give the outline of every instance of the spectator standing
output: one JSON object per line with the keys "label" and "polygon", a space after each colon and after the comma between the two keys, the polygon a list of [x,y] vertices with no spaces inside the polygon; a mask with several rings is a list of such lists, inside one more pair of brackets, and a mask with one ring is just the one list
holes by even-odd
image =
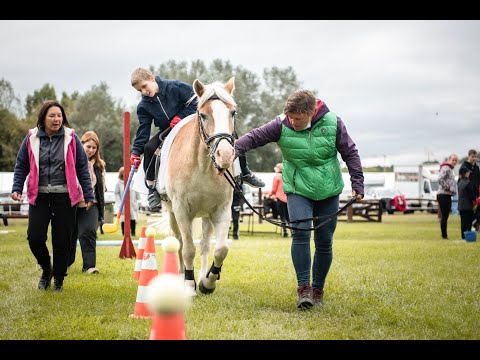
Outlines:
{"label": "spectator standing", "polygon": [[458,158],[456,154],[451,154],[446,162],[445,162],[440,165],[439,180],[439,188],[437,192],[437,198],[439,206],[441,213],[440,225],[441,229],[441,234],[443,239],[448,240],[447,227],[447,223],[451,209],[452,203],[452,198],[457,192],[457,184],[455,180],[455,175],[453,169],[458,161]]}
{"label": "spectator standing", "polygon": [[[136,222],[138,215],[138,201],[137,194],[130,186],[130,225],[131,235],[135,237],[136,231]],[[114,193],[115,195],[115,213],[118,213],[122,199],[124,195],[124,167],[121,167],[118,172],[118,180],[116,184]],[[124,212],[122,212],[120,220],[121,222],[122,235],[124,235],[124,222],[125,224],[124,216]]]}
{"label": "spectator standing", "polygon": [[93,131],[88,131],[81,137],[81,142],[88,159],[88,167],[92,186],[94,190],[94,203],[88,210],[85,201],[80,202],[77,209],[76,224],[73,236],[69,267],[75,262],[77,238],[80,244],[83,259],[82,272],[88,274],[98,274],[99,270],[96,266],[96,249],[97,231],[98,227],[102,225],[104,220],[104,209],[105,203],[104,198],[104,194],[106,190],[105,181],[105,161],[101,158],[100,151],[100,143],[97,134]]}
{"label": "spectator standing", "polygon": [[461,221],[461,238],[465,239],[464,231],[471,231],[473,219],[474,212],[474,208],[477,206],[476,201],[474,186],[473,182],[470,179],[470,172],[467,167],[462,165],[459,171],[458,188],[458,208],[460,213]]}
{"label": "spectator standing", "polygon": [[274,166],[275,175],[273,179],[272,188],[268,196],[269,198],[274,200],[276,205],[277,211],[280,217],[282,225],[283,231],[283,237],[288,237],[288,233],[286,229],[286,225],[288,221],[287,197],[283,190],[282,171],[283,167],[282,163],[277,163],[275,167]]}

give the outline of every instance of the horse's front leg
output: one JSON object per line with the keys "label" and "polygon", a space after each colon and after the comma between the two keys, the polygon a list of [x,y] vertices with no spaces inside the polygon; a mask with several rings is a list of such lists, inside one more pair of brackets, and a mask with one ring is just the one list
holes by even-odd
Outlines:
{"label": "horse's front leg", "polygon": [[170,223],[170,227],[174,234],[175,238],[179,241],[180,245],[178,253],[179,265],[179,271],[180,273],[184,273],[184,267],[182,251],[183,247],[183,242],[180,230],[177,223],[174,213],[170,211],[169,214]]}
{"label": "horse's front leg", "polygon": [[192,224],[193,220],[188,215],[183,212],[179,211],[175,211],[175,216],[181,235],[183,241],[182,246],[183,263],[184,267],[184,273],[185,285],[187,289],[187,293],[191,296],[196,296],[196,286],[194,274],[194,261],[196,249],[193,241],[192,232]]}
{"label": "horse's front leg", "polygon": [[230,208],[229,208],[216,216],[212,216],[212,221],[214,225],[215,229],[216,241],[214,253],[214,261],[210,268],[205,275],[199,282],[199,289],[201,292],[206,294],[211,293],[216,289],[216,281],[220,279],[220,271],[229,249],[227,241],[228,233],[231,217]]}
{"label": "horse's front leg", "polygon": [[199,286],[202,278],[206,275],[208,269],[209,263],[208,259],[210,251],[210,241],[214,230],[214,226],[210,219],[211,218],[202,218],[202,238],[200,244],[201,266],[200,273],[198,278]]}

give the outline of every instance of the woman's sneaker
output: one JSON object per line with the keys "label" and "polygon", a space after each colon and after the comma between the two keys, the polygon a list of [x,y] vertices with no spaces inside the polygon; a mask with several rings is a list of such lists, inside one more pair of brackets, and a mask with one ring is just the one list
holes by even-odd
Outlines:
{"label": "woman's sneaker", "polygon": [[300,309],[308,309],[313,306],[313,300],[312,289],[309,283],[306,283],[298,287],[297,291],[298,295],[298,300],[297,307]]}
{"label": "woman's sneaker", "polygon": [[94,267],[87,269],[85,272],[85,273],[90,274],[98,274],[99,272],[99,270],[95,267]]}

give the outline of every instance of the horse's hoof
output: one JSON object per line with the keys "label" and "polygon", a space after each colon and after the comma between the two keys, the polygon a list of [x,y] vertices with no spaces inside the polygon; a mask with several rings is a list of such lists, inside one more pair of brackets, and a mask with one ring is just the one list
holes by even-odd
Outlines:
{"label": "horse's hoof", "polygon": [[209,289],[204,286],[202,281],[200,281],[199,284],[199,291],[203,294],[210,294],[214,292],[215,291],[215,287],[211,289]]}

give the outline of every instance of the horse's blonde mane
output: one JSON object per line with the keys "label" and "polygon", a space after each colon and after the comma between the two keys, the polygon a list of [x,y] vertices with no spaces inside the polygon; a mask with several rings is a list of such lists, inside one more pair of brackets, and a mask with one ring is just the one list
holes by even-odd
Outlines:
{"label": "horse's blonde mane", "polygon": [[210,84],[205,85],[205,90],[203,94],[198,101],[198,108],[202,107],[213,95],[217,95],[219,99],[235,107],[237,106],[235,101],[231,95],[224,89],[224,84],[218,81]]}

